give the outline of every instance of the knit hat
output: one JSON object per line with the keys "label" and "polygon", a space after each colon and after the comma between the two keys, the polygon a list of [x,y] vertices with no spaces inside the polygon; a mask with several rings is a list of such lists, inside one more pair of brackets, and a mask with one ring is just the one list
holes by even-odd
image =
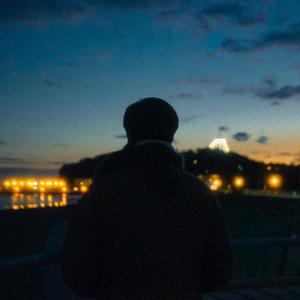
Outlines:
{"label": "knit hat", "polygon": [[178,127],[178,122],[179,122],[177,114],[173,107],[165,101],[159,98],[144,98],[128,106],[125,112],[123,120],[123,125],[126,131],[129,143],[135,143],[139,141],[153,139],[165,141],[172,143],[174,135]]}

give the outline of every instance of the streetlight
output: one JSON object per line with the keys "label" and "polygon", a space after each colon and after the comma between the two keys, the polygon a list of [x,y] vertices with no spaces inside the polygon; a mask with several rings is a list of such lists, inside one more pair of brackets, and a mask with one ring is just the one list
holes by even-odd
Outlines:
{"label": "streetlight", "polygon": [[238,175],[234,177],[233,180],[233,184],[236,190],[237,189],[242,189],[245,185],[245,178],[242,176]]}
{"label": "streetlight", "polygon": [[281,175],[277,174],[270,174],[267,178],[267,186],[272,189],[278,189],[282,186],[283,180]]}
{"label": "streetlight", "polygon": [[217,190],[221,189],[222,185],[223,187],[223,182],[221,177],[219,175],[215,174],[213,175],[211,175],[208,180],[208,184],[209,188],[213,191],[217,191]]}

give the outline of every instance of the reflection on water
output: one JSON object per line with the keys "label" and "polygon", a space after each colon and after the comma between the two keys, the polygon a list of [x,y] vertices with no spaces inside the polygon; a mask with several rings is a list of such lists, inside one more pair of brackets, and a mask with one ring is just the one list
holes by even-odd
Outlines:
{"label": "reflection on water", "polygon": [[76,203],[80,197],[79,195],[69,195],[65,193],[59,194],[49,194],[41,193],[31,194],[16,193],[12,194],[0,195],[0,209],[11,209],[15,210],[24,209],[42,208],[47,207],[60,207]]}

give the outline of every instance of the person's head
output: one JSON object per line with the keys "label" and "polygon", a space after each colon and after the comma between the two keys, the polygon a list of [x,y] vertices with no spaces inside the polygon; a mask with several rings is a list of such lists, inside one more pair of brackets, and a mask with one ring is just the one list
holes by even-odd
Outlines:
{"label": "person's head", "polygon": [[174,135],[178,127],[179,120],[176,112],[170,104],[159,98],[144,98],[128,106],[125,112],[123,120],[123,125],[127,134],[128,142],[131,145],[144,140],[159,140],[171,143],[173,141]]}

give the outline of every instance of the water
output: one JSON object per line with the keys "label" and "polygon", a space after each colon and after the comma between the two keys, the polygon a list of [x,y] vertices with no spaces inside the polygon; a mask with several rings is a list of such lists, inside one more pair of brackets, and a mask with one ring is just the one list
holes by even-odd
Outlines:
{"label": "water", "polygon": [[69,195],[65,193],[59,194],[38,193],[34,194],[29,194],[15,193],[13,194],[4,194],[0,195],[0,210],[11,209],[15,210],[24,209],[29,209],[49,207],[60,207],[76,203],[79,199],[81,195]]}

